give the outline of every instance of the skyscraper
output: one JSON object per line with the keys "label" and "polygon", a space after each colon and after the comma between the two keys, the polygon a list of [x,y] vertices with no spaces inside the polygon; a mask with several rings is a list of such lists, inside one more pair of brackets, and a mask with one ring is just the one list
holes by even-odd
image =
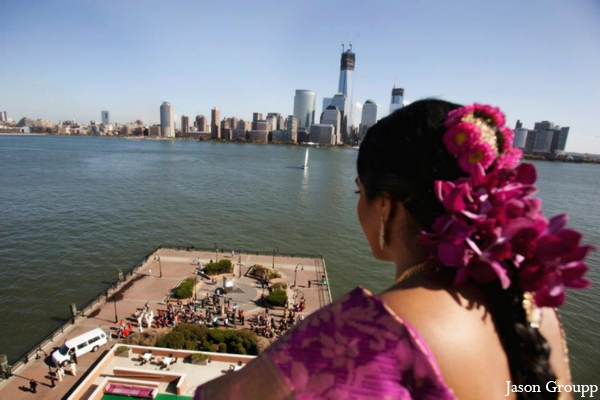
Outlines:
{"label": "skyscraper", "polygon": [[214,140],[216,137],[216,139],[220,138],[220,131],[219,118],[220,114],[219,110],[215,107],[211,110],[211,136]]}
{"label": "skyscraper", "polygon": [[296,116],[294,115],[289,115],[287,119],[286,129],[294,134],[296,134],[298,129],[298,120]]}
{"label": "skyscraper", "polygon": [[0,111],[0,122],[6,122],[8,118],[7,117],[7,113],[6,111],[2,111],[1,113]]}
{"label": "skyscraper", "polygon": [[189,130],[189,117],[184,115],[182,115],[181,120],[181,132],[184,133],[188,132]]}
{"label": "skyscraper", "polygon": [[360,127],[360,139],[362,139],[366,133],[367,130],[376,123],[377,119],[378,105],[372,100],[367,100],[363,105],[361,122]]}
{"label": "skyscraper", "polygon": [[557,144],[554,150],[565,151],[567,141],[570,128],[571,127],[562,127],[558,133],[557,134]]}
{"label": "skyscraper", "polygon": [[196,118],[195,118],[198,131],[203,132],[205,132],[207,128],[206,121],[206,117],[203,115],[197,115]]}
{"label": "skyscraper", "polygon": [[352,119],[352,106],[353,84],[353,77],[355,66],[355,53],[352,52],[352,44],[350,48],[341,55],[340,73],[338,91],[344,94],[346,98],[345,100],[344,113],[345,115],[342,122],[342,133],[347,136],[348,133],[349,125]]}
{"label": "skyscraper", "polygon": [[314,123],[315,113],[316,96],[316,92],[311,90],[296,90],[294,101],[294,114],[298,119],[298,128],[303,128],[307,129]]}
{"label": "skyscraper", "polygon": [[333,131],[334,137],[333,144],[343,144],[340,132],[341,126],[341,114],[336,106],[330,104],[323,113],[323,117],[320,125],[332,125],[334,128],[334,133]]}
{"label": "skyscraper", "polygon": [[348,120],[347,122],[348,114],[346,106],[350,106],[347,101],[347,97],[343,93],[339,92],[332,97],[331,106],[335,106],[339,110],[340,114],[340,119],[341,123],[339,131],[339,137],[342,143],[346,140],[348,131]]}
{"label": "skyscraper", "polygon": [[517,147],[523,149],[525,148],[526,144],[527,135],[529,131],[525,128],[519,127],[515,129],[514,130],[514,134],[513,147]]}
{"label": "skyscraper", "polygon": [[392,114],[394,111],[403,107],[404,93],[404,88],[398,88],[394,87],[392,90],[390,106],[390,112],[388,113]]}
{"label": "skyscraper", "polygon": [[107,125],[111,124],[110,123],[109,111],[101,111],[101,120],[102,124]]}
{"label": "skyscraper", "polygon": [[171,104],[167,102],[163,102],[160,108],[161,132],[163,137],[175,137],[175,128],[174,113]]}

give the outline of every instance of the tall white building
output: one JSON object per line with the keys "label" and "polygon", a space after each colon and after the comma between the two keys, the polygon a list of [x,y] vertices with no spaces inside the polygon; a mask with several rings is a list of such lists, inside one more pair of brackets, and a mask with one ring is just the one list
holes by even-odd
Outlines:
{"label": "tall white building", "polygon": [[170,103],[164,101],[160,108],[161,132],[163,137],[175,137],[175,122],[174,111]]}
{"label": "tall white building", "polygon": [[110,124],[110,120],[109,111],[101,111],[101,120],[102,124],[107,125],[109,125]]}
{"label": "tall white building", "polygon": [[392,114],[394,111],[403,107],[404,95],[404,88],[395,88],[395,86],[392,90],[390,106],[390,112],[388,113]]}
{"label": "tall white building", "polygon": [[377,120],[378,105],[374,101],[369,99],[364,103],[362,111],[362,115],[360,127],[360,132],[359,134],[361,141],[369,127],[373,126]]}
{"label": "tall white building", "polygon": [[345,113],[342,124],[342,131],[343,135],[347,135],[349,131],[349,125],[352,120],[352,106],[353,84],[353,77],[355,66],[355,54],[351,50],[352,46],[350,44],[350,49],[342,53],[341,57],[340,72],[338,91],[344,94],[346,98],[344,107]]}
{"label": "tall white building", "polygon": [[314,123],[315,117],[316,96],[316,92],[311,90],[296,90],[294,100],[294,114],[298,119],[298,128],[303,128],[308,129]]}
{"label": "tall white building", "polygon": [[363,105],[359,102],[356,102],[352,104],[352,111],[351,115],[353,120],[349,123],[352,128],[358,127],[360,125]]}
{"label": "tall white building", "polygon": [[5,122],[9,119],[7,117],[7,113],[6,111],[2,111],[1,113],[0,111],[0,122]]}

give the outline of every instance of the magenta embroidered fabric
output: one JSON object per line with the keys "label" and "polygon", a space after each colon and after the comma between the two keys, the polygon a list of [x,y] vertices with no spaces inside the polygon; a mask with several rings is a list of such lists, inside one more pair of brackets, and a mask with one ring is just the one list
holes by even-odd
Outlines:
{"label": "magenta embroidered fabric", "polygon": [[395,315],[380,299],[359,287],[331,304],[317,311],[266,351],[283,376],[285,381],[296,399],[363,399],[367,398],[388,399],[455,399],[454,395],[444,382],[431,352],[417,332],[408,324]]}

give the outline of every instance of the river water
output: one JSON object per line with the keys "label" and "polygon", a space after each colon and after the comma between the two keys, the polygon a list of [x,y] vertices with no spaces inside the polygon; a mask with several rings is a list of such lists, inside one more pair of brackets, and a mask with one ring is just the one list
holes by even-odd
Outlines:
{"label": "river water", "polygon": [[[355,166],[357,151],[352,149],[310,149],[308,170],[301,170],[306,149],[301,147],[184,141],[134,140],[88,137],[0,136],[0,353],[6,353],[11,363],[69,317],[69,304],[74,301],[80,309],[116,279],[117,268],[127,269],[158,245],[173,245],[251,249],[270,252],[277,248],[282,252],[324,254],[334,299],[359,284],[377,292],[389,286],[394,276],[393,265],[374,260],[356,217]],[[600,248],[600,208],[600,166],[537,162],[540,192],[547,216],[566,211],[571,215],[570,225],[584,233],[586,241]],[[600,372],[599,272],[600,258],[598,252],[589,257],[590,276],[596,285],[585,291],[571,292],[562,312],[568,339],[574,379],[579,383],[597,383]]]}

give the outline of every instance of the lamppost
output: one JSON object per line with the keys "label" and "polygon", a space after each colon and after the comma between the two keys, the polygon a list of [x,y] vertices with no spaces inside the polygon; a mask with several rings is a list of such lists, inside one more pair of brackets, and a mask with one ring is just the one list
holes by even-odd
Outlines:
{"label": "lamppost", "polygon": [[214,245],[215,254],[216,262],[218,262],[218,245],[216,242]]}
{"label": "lamppost", "polygon": [[242,265],[241,264],[241,257],[242,251],[240,248],[238,251],[239,258],[238,260],[238,264]]}
{"label": "lamppost", "polygon": [[197,299],[197,287],[196,289],[197,283],[197,279],[198,271],[197,269],[194,273],[195,278],[194,293],[194,300],[196,303]]}
{"label": "lamppost", "polygon": [[157,260],[159,264],[160,278],[164,277],[163,276],[162,273],[162,269],[160,256],[155,256],[154,259],[156,262]]}
{"label": "lamppost", "polygon": [[272,269],[276,268],[275,267],[275,252],[278,252],[278,248],[279,247],[273,249],[273,258]]}
{"label": "lamppost", "polygon": [[296,287],[296,283],[297,273],[298,267],[301,266],[301,270],[305,269],[303,268],[303,264],[299,263],[295,268],[294,284],[293,287]]}
{"label": "lamppost", "polygon": [[113,293],[113,297],[112,297],[114,305],[115,317],[115,323],[119,322],[118,321],[117,308],[117,304],[116,299],[114,294]]}

